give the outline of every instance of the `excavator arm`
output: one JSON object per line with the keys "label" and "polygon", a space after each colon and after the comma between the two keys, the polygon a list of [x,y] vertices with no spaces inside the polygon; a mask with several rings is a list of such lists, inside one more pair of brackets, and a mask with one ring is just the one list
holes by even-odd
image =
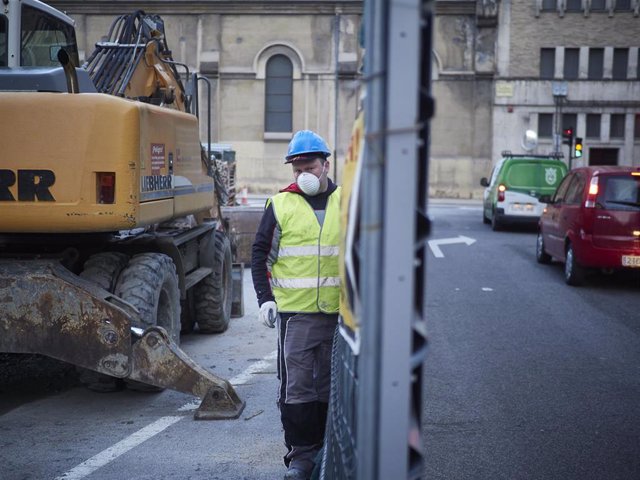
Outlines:
{"label": "excavator arm", "polygon": [[98,92],[131,99],[175,109],[184,112],[191,112],[191,95],[188,95],[176,67],[181,65],[186,71],[187,81],[190,81],[188,67],[174,61],[167,44],[164,32],[164,23],[158,15],[146,15],[143,11],[137,11],[131,14],[118,16],[110,27],[107,41],[97,43],[94,51],[83,66],[89,72]]}

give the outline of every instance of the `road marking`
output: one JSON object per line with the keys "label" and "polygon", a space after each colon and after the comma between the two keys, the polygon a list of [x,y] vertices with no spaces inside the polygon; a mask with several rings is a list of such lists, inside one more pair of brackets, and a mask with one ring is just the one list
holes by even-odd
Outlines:
{"label": "road marking", "polygon": [[150,438],[161,432],[171,425],[185,417],[181,416],[168,416],[161,418],[149,425],[135,432],[121,441],[106,449],[67,472],[56,478],[56,480],[79,480],[84,478]]}
{"label": "road marking", "polygon": [[476,242],[476,240],[472,238],[460,235],[457,237],[449,238],[433,240],[429,240],[428,244],[433,254],[437,258],[443,258],[444,254],[440,248],[440,245],[448,245],[452,244],[463,243],[468,246]]}
{"label": "road marking", "polygon": [[[124,439],[59,476],[54,480],[81,480],[100,468],[164,430],[185,417],[181,416],[165,416],[135,432]],[[266,355],[262,360],[252,363],[249,367],[228,381],[235,386],[245,384],[255,374],[266,370],[271,367],[272,361],[277,358],[277,350]],[[177,409],[181,412],[196,410],[200,404],[200,398]]]}
{"label": "road marking", "polygon": [[252,364],[244,371],[238,375],[228,381],[234,386],[245,384],[256,373],[264,371],[271,367],[272,361],[277,358],[277,350],[275,350],[269,354],[259,361]]}

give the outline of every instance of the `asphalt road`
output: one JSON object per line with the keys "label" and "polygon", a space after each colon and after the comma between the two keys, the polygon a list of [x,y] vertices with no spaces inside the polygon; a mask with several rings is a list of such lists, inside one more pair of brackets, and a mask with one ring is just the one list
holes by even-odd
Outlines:
{"label": "asphalt road", "polygon": [[[535,232],[522,230],[495,233],[482,223],[478,204],[434,202],[429,210],[435,225],[431,240],[467,237],[476,241],[440,245],[441,258],[429,253],[427,296],[429,351],[425,368],[425,421],[426,479],[640,479],[640,347],[640,278],[597,277],[583,288],[565,286],[560,265],[538,265],[534,259]],[[23,370],[11,369],[23,389],[0,389],[0,480],[119,480],[123,479],[184,480],[270,480],[282,477],[284,448],[276,403],[275,332],[259,324],[248,269],[245,273],[245,317],[233,320],[229,330],[220,336],[183,335],[183,348],[202,365],[232,382],[247,405],[239,420],[222,421],[193,421],[195,398],[172,391],[150,394],[128,391],[100,395],[76,385],[67,368],[51,368],[45,377],[30,359]]]}
{"label": "asphalt road", "polygon": [[640,479],[640,276],[596,276],[583,288],[565,286],[560,264],[540,265],[535,262],[535,231],[522,229],[496,233],[482,223],[480,206],[433,204],[429,210],[434,223],[432,240],[464,236],[477,240],[471,245],[460,243],[441,247],[443,257],[429,256],[427,289],[429,350],[425,372],[425,411],[426,479],[608,479]]}
{"label": "asphalt road", "polygon": [[144,393],[126,390],[112,393],[96,393],[70,383],[68,369],[46,366],[54,377],[43,380],[43,370],[35,367],[36,360],[29,362],[31,368],[24,369],[20,389],[0,391],[0,480],[165,480],[270,480],[281,478],[285,471],[282,458],[285,452],[276,401],[277,385],[275,362],[276,332],[258,323],[258,311],[248,269],[244,274],[245,317],[232,320],[229,330],[221,335],[187,335],[182,337],[182,348],[200,364],[214,373],[231,381],[246,406],[239,419],[219,421],[194,421],[193,413],[199,402],[195,397],[167,390],[160,393]]}

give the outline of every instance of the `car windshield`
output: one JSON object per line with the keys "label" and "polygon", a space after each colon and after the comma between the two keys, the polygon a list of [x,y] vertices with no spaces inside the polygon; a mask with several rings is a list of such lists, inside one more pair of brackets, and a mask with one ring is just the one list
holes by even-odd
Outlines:
{"label": "car windshield", "polygon": [[622,175],[604,176],[604,193],[600,201],[606,209],[636,210],[640,209],[640,176]]}

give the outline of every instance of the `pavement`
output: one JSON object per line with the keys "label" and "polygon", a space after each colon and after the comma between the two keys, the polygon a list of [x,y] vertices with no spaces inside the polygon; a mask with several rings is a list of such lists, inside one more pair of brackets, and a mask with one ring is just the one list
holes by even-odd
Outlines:
{"label": "pavement", "polygon": [[[472,206],[482,206],[482,199],[445,198],[443,197],[429,197],[428,202],[434,205],[449,205]],[[238,198],[239,202],[239,206],[243,206],[260,207],[264,206],[266,201],[271,195],[265,194],[254,194],[248,193],[245,200],[240,195]]]}

